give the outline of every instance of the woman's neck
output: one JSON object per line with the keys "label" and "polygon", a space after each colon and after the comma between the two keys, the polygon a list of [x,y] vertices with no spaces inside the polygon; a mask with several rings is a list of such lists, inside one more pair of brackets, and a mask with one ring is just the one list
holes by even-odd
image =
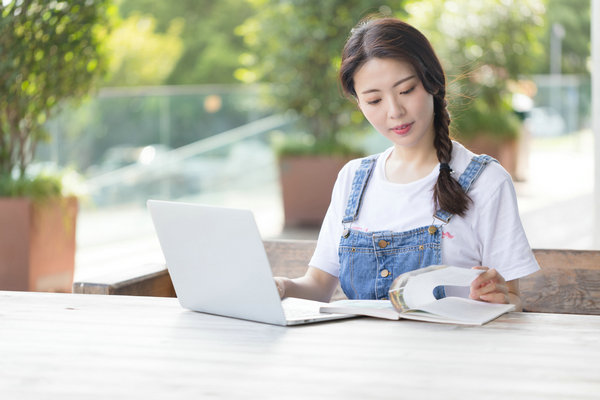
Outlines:
{"label": "woman's neck", "polygon": [[393,183],[409,183],[421,179],[429,174],[438,163],[436,151],[433,145],[423,148],[408,148],[396,145],[387,160],[385,166],[386,178]]}

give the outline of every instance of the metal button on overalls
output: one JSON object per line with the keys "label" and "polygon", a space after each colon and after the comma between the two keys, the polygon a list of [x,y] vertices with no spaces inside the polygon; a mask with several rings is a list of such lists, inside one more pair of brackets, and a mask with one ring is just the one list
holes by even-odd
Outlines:
{"label": "metal button on overalls", "polygon": [[385,269],[381,271],[380,275],[384,278],[390,275],[390,274],[389,270]]}
{"label": "metal button on overalls", "polygon": [[380,248],[385,248],[389,244],[386,240],[380,239],[382,240],[379,240],[378,244]]}

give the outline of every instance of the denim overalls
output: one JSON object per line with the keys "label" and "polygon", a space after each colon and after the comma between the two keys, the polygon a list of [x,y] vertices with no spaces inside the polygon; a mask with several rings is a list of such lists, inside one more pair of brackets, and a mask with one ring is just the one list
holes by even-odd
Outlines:
{"label": "denim overalls", "polygon": [[[394,279],[403,273],[436,264],[441,264],[441,242],[443,225],[449,222],[452,214],[440,209],[433,216],[444,224],[426,226],[403,232],[381,231],[367,233],[350,229],[350,225],[357,218],[364,192],[379,154],[363,159],[354,177],[343,220],[344,230],[340,241],[339,250],[340,272],[339,277],[342,289],[349,299],[387,299],[389,288]],[[458,181],[464,191],[468,192],[472,184],[489,162],[497,161],[486,155],[474,156]],[[444,297],[443,287],[438,287],[434,293],[437,298]]]}

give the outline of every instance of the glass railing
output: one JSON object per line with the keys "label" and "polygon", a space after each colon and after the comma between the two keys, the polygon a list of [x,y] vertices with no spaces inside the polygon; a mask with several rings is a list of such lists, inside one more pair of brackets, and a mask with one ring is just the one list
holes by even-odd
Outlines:
{"label": "glass railing", "polygon": [[280,115],[270,116],[186,145],[175,149],[168,149],[160,145],[149,145],[130,149],[134,163],[87,179],[86,184],[88,195],[95,207],[111,207],[128,205],[144,206],[147,199],[180,199],[213,196],[234,191],[246,194],[251,190],[261,191],[261,187],[271,184],[277,180],[277,171],[274,154],[270,142],[270,135],[273,131],[284,129],[289,125],[290,118]]}
{"label": "glass railing", "polygon": [[257,120],[241,126],[172,150],[150,145],[140,148],[135,163],[96,176],[86,181],[88,200],[81,209],[78,221],[76,275],[80,277],[108,268],[124,268],[151,262],[162,262],[162,257],[146,207],[146,200],[151,199],[171,200],[243,208],[252,210],[262,235],[266,237],[276,236],[283,227],[283,215],[276,157],[271,147],[270,140],[271,132],[287,130],[294,119],[281,115],[275,115]]}
{"label": "glass railing", "polygon": [[135,162],[141,149],[149,145],[158,146],[155,150],[160,151],[178,148],[271,115],[272,111],[259,107],[259,88],[254,86],[201,85],[197,86],[179,86],[128,88],[104,88],[93,98],[74,107],[65,109],[49,121],[46,127],[52,139],[50,143],[39,148],[37,154],[40,160],[49,161],[60,166],[71,166],[89,178]]}
{"label": "glass railing", "polygon": [[162,256],[146,206],[147,199],[172,200],[252,209],[263,236],[276,236],[283,227],[283,214],[276,157],[271,146],[272,132],[287,132],[292,128],[293,116],[276,115],[258,106],[258,88],[237,86],[187,86],[125,89],[103,89],[97,97],[76,108],[65,110],[48,123],[47,128],[53,140],[38,151],[40,164],[50,164],[60,167],[71,166],[83,177],[83,193],[81,197],[77,231],[76,277],[107,269],[130,267],[148,262],[162,262]]}

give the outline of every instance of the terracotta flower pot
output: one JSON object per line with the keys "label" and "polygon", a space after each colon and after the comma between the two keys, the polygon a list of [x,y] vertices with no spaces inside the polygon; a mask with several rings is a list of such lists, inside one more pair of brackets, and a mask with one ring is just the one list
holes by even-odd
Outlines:
{"label": "terracotta flower pot", "polygon": [[470,150],[477,154],[487,154],[499,161],[499,162],[515,180],[520,180],[517,173],[518,169],[519,153],[519,140],[515,139],[497,140],[490,138],[485,135],[479,135],[472,139],[468,140],[458,140]]}
{"label": "terracotta flower pot", "polygon": [[0,290],[35,291],[49,291],[70,292],[73,278],[75,259],[75,235],[78,204],[76,197],[69,197],[37,203],[27,198],[0,198]]}
{"label": "terracotta flower pot", "polygon": [[325,156],[285,156],[280,159],[280,174],[285,220],[285,226],[320,226],[330,203],[332,190],[339,171],[350,158]]}

